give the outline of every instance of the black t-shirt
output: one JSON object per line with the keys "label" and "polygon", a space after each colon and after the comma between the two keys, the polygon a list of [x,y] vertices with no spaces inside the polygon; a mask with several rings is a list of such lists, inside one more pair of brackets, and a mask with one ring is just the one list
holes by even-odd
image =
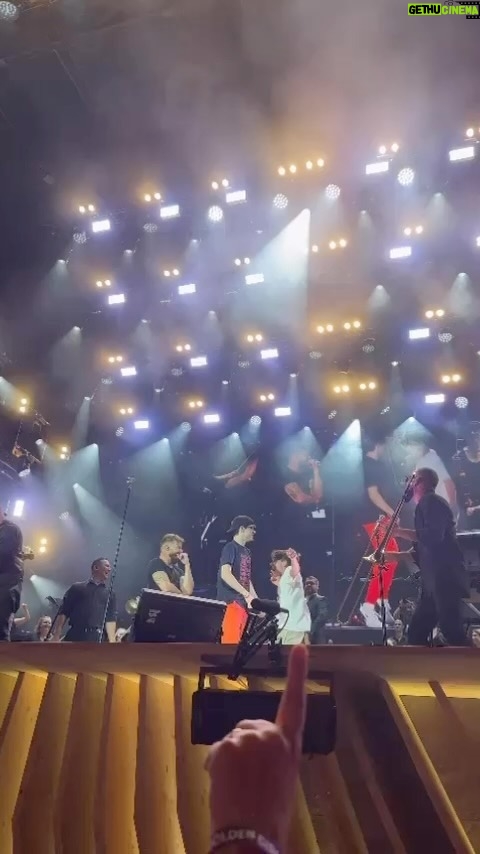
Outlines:
{"label": "black t-shirt", "polygon": [[185,568],[181,561],[176,561],[172,564],[168,564],[159,557],[157,557],[148,563],[147,574],[147,587],[154,590],[159,588],[153,577],[155,573],[161,571],[166,574],[171,584],[175,585],[181,591],[181,580],[185,573]]}
{"label": "black t-shirt", "polygon": [[397,502],[396,491],[391,473],[386,464],[381,460],[377,460],[365,454],[363,462],[364,470],[365,501],[364,499],[364,522],[373,522],[381,515],[381,511],[373,503],[368,495],[368,487],[376,486],[383,499],[394,509]]}
{"label": "black t-shirt", "polygon": [[313,594],[307,598],[307,605],[309,609],[311,617],[311,621],[310,640],[311,644],[319,644],[325,642],[325,626],[328,616],[328,604],[326,598],[318,594]]}
{"label": "black t-shirt", "polygon": [[[81,640],[85,633],[94,632],[102,627],[108,595],[108,589],[104,583],[98,584],[92,580],[75,583],[66,591],[60,611],[69,621],[70,627],[67,637],[68,640]],[[117,617],[115,593],[112,591],[108,606],[106,622],[115,622]]]}
{"label": "black t-shirt", "polygon": [[422,496],[415,509],[415,529],[417,540],[418,563],[420,569],[422,586],[428,592],[433,592],[437,584],[450,584],[455,588],[463,593],[468,591],[468,581],[465,571],[463,556],[457,541],[454,517],[448,502],[433,492]]}
{"label": "black t-shirt", "polygon": [[23,538],[19,527],[12,522],[5,520],[0,523],[0,585],[5,586],[14,586],[21,583],[23,579],[23,560],[21,556],[23,548]]}
{"label": "black t-shirt", "polygon": [[237,602],[245,606],[245,598],[225,583],[221,577],[221,567],[226,564],[230,565],[234,576],[246,590],[249,590],[251,581],[251,554],[248,548],[239,544],[234,539],[225,545],[221,553],[217,581],[217,599],[228,603]]}

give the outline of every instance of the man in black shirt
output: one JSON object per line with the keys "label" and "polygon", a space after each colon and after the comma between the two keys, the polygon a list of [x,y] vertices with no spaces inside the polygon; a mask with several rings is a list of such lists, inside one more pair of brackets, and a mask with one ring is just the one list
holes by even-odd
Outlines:
{"label": "man in black shirt", "polygon": [[108,600],[105,629],[102,641],[115,642],[116,622],[117,615],[115,595],[113,591],[108,599],[109,589],[107,585],[111,570],[110,562],[105,558],[97,558],[91,566],[91,577],[89,581],[74,583],[66,592],[55,625],[53,640],[59,641],[64,625],[68,620],[69,628],[63,640],[71,642],[99,642],[104,620],[105,610]]}
{"label": "man in black shirt", "polygon": [[6,518],[3,508],[0,506],[0,641],[9,641],[11,628],[14,616],[19,607],[23,578],[23,541],[22,534],[18,526]]}
{"label": "man in black shirt", "polygon": [[152,560],[148,566],[147,587],[151,589],[159,588],[163,592],[192,596],[194,589],[194,582],[189,557],[184,551],[184,539],[176,534],[167,534],[161,539],[159,557]]}
{"label": "man in black shirt", "polygon": [[315,645],[326,643],[325,628],[328,616],[328,604],[326,598],[319,594],[319,582],[316,577],[310,576],[305,579],[304,587],[305,595],[311,618],[311,629],[309,635],[310,644]]}
{"label": "man in black shirt", "polygon": [[416,504],[415,515],[415,530],[397,528],[396,536],[416,542],[421,582],[421,597],[411,621],[408,635],[409,643],[417,645],[426,645],[437,623],[448,644],[462,646],[467,642],[461,616],[462,597],[468,596],[468,581],[461,551],[456,538],[454,515],[447,501],[434,493],[438,483],[438,475],[432,469],[424,468],[417,470],[413,486]]}
{"label": "man in black shirt", "polygon": [[233,534],[233,539],[225,545],[221,554],[217,582],[217,599],[226,602],[228,606],[225,616],[222,632],[222,643],[237,643],[240,639],[246,619],[246,609],[256,595],[251,578],[251,554],[246,544],[253,541],[256,530],[254,520],[247,516],[236,516],[233,521],[227,533]]}

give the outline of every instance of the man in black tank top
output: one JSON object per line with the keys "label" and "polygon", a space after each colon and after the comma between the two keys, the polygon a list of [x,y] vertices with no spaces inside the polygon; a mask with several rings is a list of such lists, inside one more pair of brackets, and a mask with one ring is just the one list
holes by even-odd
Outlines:
{"label": "man in black tank top", "polygon": [[152,560],[148,566],[148,574],[146,586],[151,589],[159,589],[163,592],[189,596],[193,594],[194,588],[194,581],[188,556],[183,550],[184,542],[183,538],[176,534],[167,534],[161,539],[159,557]]}

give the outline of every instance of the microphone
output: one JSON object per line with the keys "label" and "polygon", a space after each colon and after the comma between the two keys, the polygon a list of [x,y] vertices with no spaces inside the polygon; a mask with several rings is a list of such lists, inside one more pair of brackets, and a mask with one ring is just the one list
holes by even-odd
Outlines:
{"label": "microphone", "polygon": [[264,613],[268,616],[275,616],[281,613],[289,614],[289,611],[280,607],[277,601],[271,600],[266,600],[256,598],[252,600],[250,607],[253,610],[259,612]]}

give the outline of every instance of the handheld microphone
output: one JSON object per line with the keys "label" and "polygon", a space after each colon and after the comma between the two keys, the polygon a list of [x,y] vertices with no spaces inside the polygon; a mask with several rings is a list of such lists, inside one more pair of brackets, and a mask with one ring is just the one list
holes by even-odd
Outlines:
{"label": "handheld microphone", "polygon": [[257,598],[252,600],[250,607],[253,610],[259,612],[264,613],[268,616],[275,616],[281,613],[289,614],[289,612],[285,609],[280,607],[277,601],[271,600],[266,600]]}

